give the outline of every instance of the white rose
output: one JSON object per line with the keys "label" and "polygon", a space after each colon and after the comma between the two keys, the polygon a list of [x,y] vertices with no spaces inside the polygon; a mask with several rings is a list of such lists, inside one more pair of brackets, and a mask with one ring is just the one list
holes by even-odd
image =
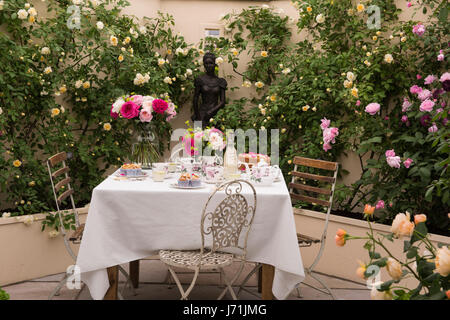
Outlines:
{"label": "white rose", "polygon": [[11,216],[11,213],[9,212],[3,212],[2,216],[3,218],[7,218]]}
{"label": "white rose", "polygon": [[47,74],[51,73],[52,72],[52,68],[51,67],[47,67],[44,69],[44,73]]}
{"label": "white rose", "polygon": [[75,82],[75,86],[77,89],[81,87],[83,83],[83,81],[82,80],[78,80]]}
{"label": "white rose", "polygon": [[171,78],[167,76],[168,77],[165,77],[163,81],[167,84],[171,84],[172,83],[172,79]]}
{"label": "white rose", "polygon": [[84,0],[72,0],[72,3],[75,5],[81,5],[83,1]]}
{"label": "white rose", "polygon": [[4,1],[2,0],[0,0],[0,10],[3,10],[4,5]]}
{"label": "white rose", "polygon": [[269,6],[265,4],[263,6],[262,4],[262,9],[269,9]]}
{"label": "white rose", "polygon": [[33,7],[29,9],[28,10],[28,14],[31,16],[36,16],[37,14],[37,12],[35,8]]}
{"label": "white rose", "polygon": [[23,216],[22,221],[23,223],[28,226],[32,224],[34,221],[34,217],[32,215],[28,215],[24,217]]}
{"label": "white rose", "polygon": [[24,9],[20,9],[22,10],[19,10],[17,14],[19,19],[24,20],[28,17],[28,12]]}
{"label": "white rose", "polygon": [[186,69],[186,75],[189,76],[193,74],[193,71],[190,69]]}
{"label": "white rose", "polygon": [[216,64],[220,64],[224,62],[223,58],[221,57],[216,58],[216,62],[215,60]]}
{"label": "white rose", "polygon": [[27,9],[30,8],[30,4],[29,3],[25,3],[24,7]]}
{"label": "white rose", "polygon": [[166,63],[165,59],[159,58],[158,61],[158,65],[161,66],[165,64]]}
{"label": "white rose", "polygon": [[289,68],[285,68],[287,69],[283,69],[282,72],[285,76],[286,75],[291,72],[291,69]]}
{"label": "white rose", "polygon": [[3,112],[3,111],[1,107],[0,108],[0,116]]}
{"label": "white rose", "polygon": [[435,262],[436,268],[436,272],[437,272],[444,277],[447,277],[450,273],[450,251],[447,246],[443,246],[437,250]]}
{"label": "white rose", "polygon": [[184,54],[184,50],[180,47],[176,49],[175,53],[178,55],[181,55],[179,54],[183,55]]}
{"label": "white rose", "polygon": [[321,23],[325,22],[325,18],[323,14],[319,14],[318,16],[317,14],[316,21],[317,23]]}
{"label": "white rose", "polygon": [[102,30],[104,27],[104,26],[103,22],[99,21],[96,23],[96,26],[98,30]]}
{"label": "white rose", "polygon": [[402,276],[402,268],[401,264],[394,259],[390,257],[389,257],[387,261],[386,267],[389,274],[394,280],[400,280]]}
{"label": "white rose", "polygon": [[384,60],[386,63],[390,63],[389,64],[393,62],[393,58],[391,54],[387,54],[384,56]]}
{"label": "white rose", "polygon": [[142,26],[139,28],[139,32],[142,34],[146,34],[147,30],[148,29],[144,26]]}
{"label": "white rose", "polygon": [[42,55],[46,55],[50,54],[51,50],[50,52],[50,48],[46,47],[44,47],[41,49],[41,53]]}
{"label": "white rose", "polygon": [[59,235],[59,231],[53,230],[49,232],[49,236],[50,238],[54,238],[58,236]]}
{"label": "white rose", "polygon": [[125,102],[123,98],[118,98],[114,103],[113,105],[112,112],[119,113],[121,109],[122,106]]}
{"label": "white rose", "polygon": [[355,74],[351,72],[347,72],[346,76],[348,80],[352,82],[356,80],[356,78],[357,78]]}
{"label": "white rose", "polygon": [[150,100],[151,99],[143,100],[142,104],[142,108],[149,110],[149,112],[153,112],[153,108],[152,103],[154,99],[153,98]]}

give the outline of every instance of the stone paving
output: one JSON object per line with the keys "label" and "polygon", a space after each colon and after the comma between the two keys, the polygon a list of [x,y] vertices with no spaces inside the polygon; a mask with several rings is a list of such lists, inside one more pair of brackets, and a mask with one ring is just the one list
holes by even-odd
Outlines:
{"label": "stone paving", "polygon": [[[141,260],[140,279],[139,288],[135,289],[136,295],[133,295],[129,288],[124,288],[124,279],[121,274],[119,290],[123,290],[123,299],[138,300],[176,300],[180,298],[180,294],[175,284],[168,284],[168,272],[164,264],[155,259]],[[59,274],[9,285],[3,287],[10,295],[11,300],[45,300],[63,276]],[[363,300],[370,299],[370,292],[365,286],[357,283],[324,275],[320,275],[339,300]],[[209,273],[202,273],[199,277],[195,286],[189,297],[190,300],[213,300],[221,293],[223,287],[218,287],[220,280],[219,274]],[[330,300],[330,296],[301,284],[301,299],[297,295],[297,290],[293,291],[287,299],[291,300]],[[257,291],[257,278],[253,276],[245,287],[256,295],[242,291],[239,298],[243,300],[254,300],[259,299]],[[64,286],[59,295],[53,299],[58,300],[64,300],[73,299],[77,294],[79,290],[70,290]],[[180,275],[180,281],[187,286],[192,278],[192,274],[185,273]],[[79,296],[79,300],[91,300],[89,290],[84,289]],[[236,283],[240,284],[244,277],[252,268],[253,264],[247,264],[241,278]],[[236,269],[237,263],[225,270],[226,274],[231,274]],[[314,284],[315,280],[306,278],[305,283]],[[227,294],[224,299],[231,299],[231,295]],[[122,266],[127,269],[127,265]]]}

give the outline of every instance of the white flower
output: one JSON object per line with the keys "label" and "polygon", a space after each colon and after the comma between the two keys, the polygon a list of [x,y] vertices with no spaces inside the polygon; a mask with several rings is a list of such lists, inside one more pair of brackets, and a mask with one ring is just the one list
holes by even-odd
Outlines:
{"label": "white flower", "polygon": [[175,52],[177,55],[184,55],[184,50],[180,47],[178,47]]}
{"label": "white flower", "polygon": [[147,73],[144,75],[140,74],[142,73],[137,73],[135,79],[134,77],[133,83],[136,85],[143,85],[143,84],[148,82],[150,78],[149,74]]}
{"label": "white flower", "polygon": [[158,61],[158,65],[161,66],[165,64],[166,63],[165,59],[159,58]]}
{"label": "white flower", "polygon": [[353,86],[353,82],[348,80],[344,80],[344,87],[347,88],[351,88]]}
{"label": "white flower", "polygon": [[3,10],[4,2],[3,0],[0,0],[0,10]]}
{"label": "white flower", "polygon": [[35,8],[33,7],[32,7],[28,9],[28,13],[29,15],[34,17],[35,16],[37,15],[37,12]]}
{"label": "white flower", "polygon": [[72,0],[72,3],[75,5],[81,5],[83,1],[84,0]]}
{"label": "white flower", "polygon": [[243,88],[244,87],[248,87],[247,88],[251,87],[252,83],[250,81],[246,80],[242,83]]}
{"label": "white flower", "polygon": [[53,230],[49,232],[49,236],[50,238],[54,238],[58,236],[59,235],[59,231]]}
{"label": "white flower", "polygon": [[389,64],[393,62],[393,58],[391,54],[387,54],[384,56],[384,60],[386,63],[390,63]]}
{"label": "white flower", "polygon": [[0,116],[3,112],[3,111],[1,107],[0,108]]}
{"label": "white flower", "polygon": [[265,4],[261,6],[263,10],[264,9],[269,9],[269,6]]}
{"label": "white flower", "polygon": [[46,47],[44,47],[41,49],[41,53],[42,55],[46,55],[50,54],[51,50],[50,52],[50,48]]}
{"label": "white flower", "polygon": [[25,3],[24,7],[27,9],[30,8],[30,4],[29,3]]}
{"label": "white flower", "polygon": [[142,34],[146,34],[147,32],[147,28],[145,26],[141,26],[139,29],[139,32]]}
{"label": "white flower", "polygon": [[138,38],[139,35],[138,32],[135,31],[134,28],[130,28],[129,33],[130,31],[130,33],[134,38]]}
{"label": "white flower", "polygon": [[186,72],[185,75],[188,76],[192,75],[193,73],[193,71],[192,70],[188,68],[187,70],[186,68]]}
{"label": "white flower", "polygon": [[47,67],[44,69],[44,73],[47,74],[51,73],[52,72],[52,68],[51,67]]}
{"label": "white flower", "polygon": [[96,26],[98,30],[102,30],[104,27],[104,26],[103,22],[99,21],[96,23]]}
{"label": "white flower", "polygon": [[286,75],[291,72],[291,69],[290,68],[286,68],[282,70],[282,72],[285,76]]}
{"label": "white flower", "polygon": [[112,35],[111,37],[110,35],[110,44],[114,46],[117,46],[118,42],[118,38],[116,36]]}
{"label": "white flower", "polygon": [[28,12],[24,9],[20,9],[22,10],[19,10],[17,14],[19,19],[24,20],[28,17]]}
{"label": "white flower", "polygon": [[351,72],[347,72],[346,76],[348,80],[352,82],[356,80],[357,76],[353,73]]}
{"label": "white flower", "polygon": [[215,61],[217,63],[215,64],[220,64],[224,62],[224,61],[222,57],[217,57]]}
{"label": "white flower", "polygon": [[7,218],[10,217],[11,213],[9,212],[3,212],[2,216],[3,218]]}
{"label": "white flower", "polygon": [[163,81],[167,84],[172,84],[172,79],[171,78],[167,76],[168,77],[165,77]]}
{"label": "white flower", "polygon": [[118,98],[114,103],[113,105],[112,112],[117,113],[119,113],[121,109],[122,106],[125,102],[123,98]]}
{"label": "white flower", "polygon": [[318,16],[317,14],[316,21],[317,23],[321,23],[325,22],[325,18],[323,14],[319,14]]}
{"label": "white flower", "polygon": [[264,85],[264,83],[260,81],[257,81],[255,84],[256,87],[258,88],[262,88]]}
{"label": "white flower", "polygon": [[233,55],[236,56],[240,53],[239,52],[236,48],[233,48],[230,50]]}
{"label": "white flower", "polygon": [[217,150],[222,149],[223,145],[223,140],[221,136],[218,132],[211,132],[209,136],[209,141],[213,150]]}
{"label": "white flower", "polygon": [[83,84],[83,80],[78,80],[75,82],[75,86],[77,89],[80,88]]}
{"label": "white flower", "polygon": [[26,225],[28,226],[32,224],[34,221],[34,217],[31,215],[26,215],[28,216],[24,216],[22,219],[22,222]]}

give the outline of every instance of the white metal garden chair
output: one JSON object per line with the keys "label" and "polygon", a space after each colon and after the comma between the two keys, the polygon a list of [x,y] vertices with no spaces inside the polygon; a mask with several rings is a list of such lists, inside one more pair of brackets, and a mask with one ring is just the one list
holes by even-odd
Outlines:
{"label": "white metal garden chair", "polygon": [[[323,254],[326,242],[326,238],[330,212],[332,207],[334,193],[338,171],[338,163],[301,157],[295,157],[293,162],[295,166],[291,173],[292,177],[291,183],[289,183],[290,195],[293,202],[302,201],[327,208],[324,226],[319,239],[308,235],[297,233],[298,243],[300,247],[309,247],[315,244],[321,244],[318,253],[310,266],[305,268],[306,274],[320,283],[324,288],[320,288],[304,283],[303,284],[321,292],[330,295],[333,299],[337,299],[330,288],[317,276],[313,274],[314,268],[318,263]],[[245,285],[252,276],[261,269],[261,264],[257,264],[241,283],[238,294],[243,291],[256,295],[255,293],[247,289]],[[313,174],[308,172],[300,171],[299,166],[324,170],[333,172],[333,176]],[[314,180],[322,185],[311,186],[305,183],[308,180]],[[320,199],[312,196],[308,193],[313,193],[325,196],[329,199]],[[303,209],[293,207],[294,214],[300,214]],[[301,297],[299,287],[296,287],[298,297]],[[329,185],[331,188],[324,188],[324,185]],[[294,192],[294,190],[303,192],[303,194]]]}
{"label": "white metal garden chair", "polygon": [[[235,180],[230,182],[226,182],[219,186],[209,197],[203,209],[200,228],[201,240],[201,248],[197,250],[184,251],[176,250],[160,250],[159,255],[162,262],[166,264],[181,294],[181,300],[186,300],[194,287],[198,276],[201,270],[219,269],[225,282],[226,286],[217,299],[222,299],[228,290],[234,300],[238,300],[232,286],[242,272],[246,260],[248,235],[254,218],[256,207],[256,190],[249,182],[242,180]],[[173,267],[186,268],[194,271],[194,277],[188,288],[184,290]],[[223,268],[232,264],[235,260],[241,263],[237,272],[231,280],[226,277]],[[210,203],[216,200],[221,191],[225,192],[225,197],[213,211],[208,211]],[[242,195],[243,186],[248,185],[252,192],[250,206],[246,198]]]}
{"label": "white metal garden chair", "polygon": [[[77,244],[81,243],[85,224],[80,223],[78,214],[73,197],[74,191],[70,184],[71,180],[68,173],[70,169],[66,164],[68,157],[66,152],[61,152],[47,159],[47,166],[50,178],[52,188],[56,204],[61,233],[63,237],[65,246],[69,254],[76,263],[77,257],[70,245],[70,243]],[[73,213],[75,221],[75,231],[69,235],[68,232],[64,226],[65,213]],[[55,295],[59,295],[60,290],[65,283],[70,274],[66,273],[63,278],[49,296],[50,301]],[[129,285],[134,295],[135,294],[134,289],[128,274],[120,265],[119,269],[126,278],[127,280],[123,289],[123,290]],[[61,210],[61,205],[70,197],[70,204],[72,208],[69,210]],[[74,299],[78,299],[81,293],[85,289],[84,283],[83,286]],[[119,298],[123,300],[121,293],[119,293]],[[55,169],[56,166],[60,166],[60,168]]]}

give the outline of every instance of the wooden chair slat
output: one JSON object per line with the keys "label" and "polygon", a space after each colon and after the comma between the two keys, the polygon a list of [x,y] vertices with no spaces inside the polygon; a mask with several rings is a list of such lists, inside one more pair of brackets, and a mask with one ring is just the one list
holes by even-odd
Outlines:
{"label": "wooden chair slat", "polygon": [[81,241],[83,235],[85,224],[81,224],[73,233],[70,237],[69,240],[72,241],[77,242]]}
{"label": "wooden chair slat", "polygon": [[338,164],[335,162],[333,162],[321,160],[306,158],[298,156],[294,157],[294,164],[317,168],[331,171],[335,171],[337,167]]}
{"label": "wooden chair slat", "polygon": [[301,172],[293,171],[290,173],[294,176],[300,177],[302,178],[325,182],[332,183],[334,182],[334,177],[324,176],[313,174]]}
{"label": "wooden chair slat", "polygon": [[70,170],[69,167],[64,167],[62,168],[61,168],[56,171],[52,174],[52,178],[55,178],[62,174],[63,174],[69,171]]}
{"label": "wooden chair slat", "polygon": [[53,167],[57,164],[67,159],[67,156],[66,152],[61,152],[59,153],[54,155],[48,159],[49,162],[52,167]]}
{"label": "wooden chair slat", "polygon": [[303,190],[317,193],[327,195],[331,195],[331,190],[327,189],[320,188],[302,184],[293,183],[289,183],[289,187],[291,188]]}
{"label": "wooden chair slat", "polygon": [[67,185],[71,180],[71,178],[69,177],[66,178],[58,182],[55,186],[55,190],[57,191],[63,186]]}
{"label": "wooden chair slat", "polygon": [[72,189],[68,190],[61,194],[57,199],[58,203],[61,204],[62,202],[63,201],[68,197],[74,193],[74,191],[75,190]]}
{"label": "wooden chair slat", "polygon": [[291,198],[307,202],[314,204],[317,204],[329,207],[329,201],[319,199],[312,197],[290,193]]}

